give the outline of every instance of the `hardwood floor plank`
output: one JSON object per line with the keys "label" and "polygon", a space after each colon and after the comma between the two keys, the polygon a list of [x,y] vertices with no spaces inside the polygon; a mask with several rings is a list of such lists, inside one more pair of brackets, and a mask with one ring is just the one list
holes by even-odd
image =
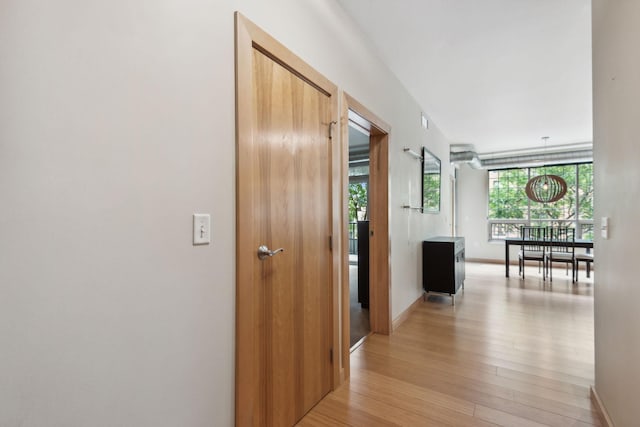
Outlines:
{"label": "hardwood floor plank", "polygon": [[[494,372],[487,372],[454,365],[431,360],[416,354],[416,352],[398,350],[396,346],[390,346],[384,356],[406,362],[406,368],[422,369],[423,373],[446,382],[453,384],[465,385],[477,390],[492,390],[494,394],[504,397],[512,396],[517,391],[541,397],[553,398],[559,402],[584,408],[590,408],[591,402],[588,392],[582,396],[546,388],[533,384],[499,376]],[[364,351],[369,352],[371,348],[368,344]]]}
{"label": "hardwood floor plank", "polygon": [[297,425],[301,427],[321,427],[332,426],[339,427],[350,426],[350,424],[347,424],[330,417],[326,416],[322,414],[318,411],[312,411],[302,419]]}
{"label": "hardwood floor plank", "polygon": [[[540,331],[537,335],[531,332],[527,335],[518,334],[511,330],[514,325],[492,325],[490,329],[486,329],[487,324],[483,324],[484,328],[479,327],[479,321],[455,318],[438,314],[432,320],[425,316],[423,319],[417,318],[409,325],[401,331],[403,335],[419,334],[420,330],[427,326],[431,327],[429,334],[435,336],[455,334],[459,337],[464,337],[469,343],[480,342],[489,342],[497,346],[509,349],[525,350],[536,353],[545,350],[545,346],[554,345],[557,350],[588,363],[593,363],[593,345],[588,343],[567,341],[567,337],[575,338],[577,332],[573,330],[566,331],[561,334],[557,331]],[[416,316],[425,315],[427,313],[417,313]]]}
{"label": "hardwood floor plank", "polygon": [[[558,371],[555,371],[535,365],[530,365],[497,358],[491,358],[479,353],[460,351],[445,352],[441,349],[432,347],[434,346],[425,342],[425,346],[421,351],[429,355],[432,360],[444,361],[446,363],[454,363],[459,366],[474,366],[478,369],[489,371],[494,371],[500,369],[509,369],[514,371],[527,373],[552,380],[564,381],[573,384],[583,386],[588,388],[593,382],[593,375],[592,371],[585,371],[583,376],[577,376]],[[403,344],[402,340],[391,341],[395,345],[396,343]],[[399,337],[389,337],[390,340],[396,339]],[[427,349],[426,345],[430,345]]]}
{"label": "hardwood floor plank", "polygon": [[521,381],[524,383],[539,385],[546,388],[573,394],[584,397],[590,397],[590,385],[586,384],[583,385],[574,383],[570,381],[563,381],[547,378],[537,375],[511,369],[498,367],[496,375]]}
{"label": "hardwood floor plank", "polygon": [[[541,418],[538,409],[558,415],[572,414],[574,418],[582,420],[590,420],[592,411],[583,407],[581,400],[565,399],[558,401],[545,399],[540,396],[530,395],[520,391],[458,376],[454,373],[434,371],[413,363],[395,360],[377,355],[369,355],[365,354],[361,360],[363,364],[357,364],[358,368],[379,373],[385,375],[391,375],[406,382],[453,396],[457,398],[488,406],[508,412],[516,411],[529,413],[535,419]],[[562,422],[554,425],[567,425],[567,421]],[[527,405],[528,402],[534,402],[534,405]],[[522,405],[515,405],[511,403],[522,403]],[[518,393],[520,400],[515,400]],[[522,390],[526,390],[525,385]]]}
{"label": "hardwood floor plank", "polygon": [[349,425],[423,425],[427,426],[474,425],[581,427],[602,425],[590,398],[589,389],[594,377],[593,346],[593,283],[573,285],[559,274],[552,285],[533,275],[524,280],[517,277],[505,278],[503,265],[468,263],[464,294],[456,296],[456,306],[451,306],[448,298],[431,294],[391,336],[373,335],[351,354],[351,379],[324,399],[310,414],[309,425],[332,421]]}
{"label": "hardwood floor plank", "polygon": [[416,386],[384,375],[380,375],[370,371],[359,371],[350,378],[350,388],[357,390],[366,395],[366,390],[380,390],[388,394],[402,399],[411,404],[415,402],[421,405],[436,405],[440,410],[445,409],[468,415],[473,415],[475,407],[474,403],[426,388]]}
{"label": "hardwood floor plank", "polygon": [[514,393],[514,401],[550,412],[564,415],[578,420],[596,425],[601,425],[601,422],[596,410],[593,406],[589,409],[580,408],[550,399],[546,399],[542,397],[534,396],[523,393]]}
{"label": "hardwood floor plank", "polygon": [[508,353],[491,350],[485,351],[478,350],[484,345],[478,345],[474,347],[464,344],[452,344],[436,337],[431,337],[439,342],[435,345],[427,342],[424,343],[425,347],[421,351],[428,352],[436,352],[442,356],[450,359],[458,356],[462,359],[467,360],[473,360],[495,367],[529,366],[535,368],[529,371],[537,372],[538,368],[541,364],[545,364],[545,371],[550,372],[555,372],[567,375],[589,379],[592,384],[592,369],[593,363],[589,364],[581,363],[575,360],[564,358],[561,354],[533,355],[526,352],[516,352]]}
{"label": "hardwood floor plank", "polygon": [[[366,360],[367,366],[360,364],[351,372],[361,371],[363,375],[368,375],[373,371],[369,369],[374,369],[378,372],[382,372],[397,379],[402,378],[406,383],[458,399],[484,405],[499,410],[533,420],[539,420],[544,419],[547,425],[561,427],[575,424],[575,419],[564,416],[562,411],[558,410],[557,405],[546,405],[551,409],[557,410],[554,412],[546,411],[514,401],[515,395],[510,395],[506,398],[497,396],[488,390],[470,388],[465,385],[456,385],[440,378],[425,374],[421,371],[417,372],[415,367],[410,367],[406,370],[401,367],[407,364],[395,365],[387,365],[385,369],[382,365],[376,363],[376,357],[368,356]],[[589,419],[591,413],[576,407],[572,407],[569,412],[582,419]],[[597,420],[591,424],[598,425]],[[565,406],[564,410],[569,411]]]}
{"label": "hardwood floor plank", "polygon": [[411,404],[390,394],[381,393],[371,389],[362,389],[364,393],[357,391],[352,387],[344,388],[344,387],[334,393],[335,398],[342,398],[348,401],[350,405],[362,410],[365,410],[387,421],[403,426],[465,426],[490,427],[490,424],[479,419],[475,419],[471,416],[451,411],[445,411],[432,405]]}
{"label": "hardwood floor plank", "polygon": [[317,414],[330,421],[330,425],[338,424],[342,423],[351,426],[365,426],[380,427],[397,426],[398,424],[390,422],[378,417],[368,410],[362,410],[352,405],[347,401],[342,400],[335,397],[337,391],[331,393],[327,396],[306,415],[297,425],[304,426],[307,421],[307,417]]}
{"label": "hardwood floor plank", "polygon": [[545,427],[545,425],[500,411],[480,405],[477,405],[476,412],[477,417],[486,421],[491,422],[500,426],[509,427]]}

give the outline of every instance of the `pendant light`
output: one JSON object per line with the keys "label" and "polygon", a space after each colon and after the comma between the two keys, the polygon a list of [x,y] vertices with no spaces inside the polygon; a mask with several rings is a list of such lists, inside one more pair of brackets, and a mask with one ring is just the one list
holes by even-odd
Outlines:
{"label": "pendant light", "polygon": [[[544,169],[544,174],[531,178],[527,183],[525,189],[528,198],[535,202],[546,203],[556,202],[564,197],[567,191],[567,186],[566,182],[562,177],[555,175],[550,175],[546,174],[546,165]],[[542,138],[544,142],[545,151],[546,153],[546,144],[549,137],[548,136]]]}

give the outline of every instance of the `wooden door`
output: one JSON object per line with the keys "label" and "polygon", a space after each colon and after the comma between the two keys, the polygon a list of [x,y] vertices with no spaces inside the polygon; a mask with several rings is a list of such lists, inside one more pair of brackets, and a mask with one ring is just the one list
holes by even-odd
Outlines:
{"label": "wooden door", "polygon": [[[238,425],[292,426],[330,390],[332,382],[332,261],[330,241],[332,223],[331,208],[331,163],[330,132],[332,107],[330,94],[270,52],[254,43],[245,60],[251,80],[238,81],[238,171],[237,347],[236,421]],[[260,260],[258,250],[263,245],[273,251],[284,249]]]}

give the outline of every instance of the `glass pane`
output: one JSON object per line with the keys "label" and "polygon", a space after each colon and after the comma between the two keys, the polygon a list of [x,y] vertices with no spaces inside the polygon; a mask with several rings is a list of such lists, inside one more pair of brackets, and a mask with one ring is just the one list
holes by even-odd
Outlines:
{"label": "glass pane", "polygon": [[357,254],[357,222],[355,221],[351,221],[353,222],[349,222],[348,232],[349,246],[349,254]]}
{"label": "glass pane", "polygon": [[425,173],[423,176],[423,209],[426,211],[439,211],[440,205],[439,192],[440,194],[440,174],[438,173],[429,174]]}
{"label": "glass pane", "polygon": [[519,238],[520,234],[520,227],[527,225],[524,223],[491,223],[491,239]]}
{"label": "glass pane", "polygon": [[528,201],[524,189],[528,180],[527,169],[509,169],[505,170],[499,170],[489,171],[489,210],[488,214],[490,219],[526,219],[528,206]]}
{"label": "glass pane", "polygon": [[422,153],[422,172],[423,176],[422,189],[422,204],[423,212],[427,213],[431,212],[435,213],[440,211],[441,167],[440,159],[439,159],[423,146]]}
{"label": "glass pane", "polygon": [[594,228],[593,224],[582,224],[581,227],[581,232],[579,236],[576,236],[576,238],[588,240],[593,240],[594,236]]}
{"label": "glass pane", "polygon": [[359,220],[363,220],[367,218],[367,184],[363,182],[361,183],[349,183],[349,197],[348,201],[349,217],[350,222]]}
{"label": "glass pane", "polygon": [[369,174],[369,164],[362,166],[350,166],[348,170],[348,175],[351,176],[368,176]]}
{"label": "glass pane", "polygon": [[579,176],[578,174],[579,186],[578,192],[579,202],[579,219],[593,220],[593,164],[580,164],[578,167]]}

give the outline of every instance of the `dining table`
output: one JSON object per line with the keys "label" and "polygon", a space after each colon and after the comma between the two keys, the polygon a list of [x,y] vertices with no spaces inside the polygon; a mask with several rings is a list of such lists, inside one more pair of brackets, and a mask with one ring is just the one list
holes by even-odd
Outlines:
{"label": "dining table", "polygon": [[[572,241],[557,241],[549,240],[541,242],[536,240],[535,244],[546,246],[572,246],[576,248],[586,248],[588,253],[594,248],[593,240],[579,239]],[[527,243],[528,239],[518,238],[505,238],[505,276],[509,278],[510,254],[509,247],[512,245],[516,245],[520,246]]]}

